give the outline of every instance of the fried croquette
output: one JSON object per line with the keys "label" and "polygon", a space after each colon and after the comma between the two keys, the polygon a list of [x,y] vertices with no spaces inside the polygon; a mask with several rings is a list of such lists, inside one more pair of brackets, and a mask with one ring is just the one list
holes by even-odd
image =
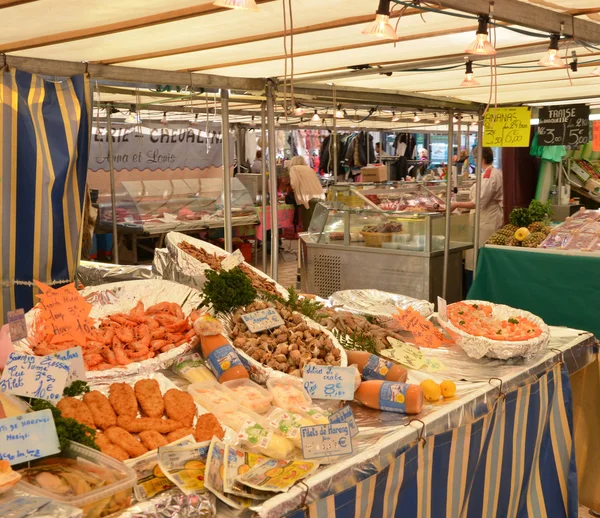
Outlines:
{"label": "fried croquette", "polygon": [[84,395],[83,400],[92,415],[95,427],[105,430],[106,429],[117,424],[117,417],[107,397],[97,391],[92,391]]}
{"label": "fried croquette", "polygon": [[164,396],[164,403],[166,412],[169,418],[183,423],[187,427],[191,427],[195,416],[197,408],[193,398],[189,393],[174,388],[167,391]]}
{"label": "fried croquette", "polygon": [[89,409],[85,403],[72,397],[65,397],[57,403],[57,408],[61,411],[62,417],[74,419],[80,423],[93,429],[96,429],[93,417]]}
{"label": "fried croquette", "polygon": [[132,457],[137,457],[144,454],[149,450],[126,430],[117,426],[113,426],[106,429],[105,434],[108,439],[113,443],[118,445]]}
{"label": "fried croquette", "polygon": [[163,446],[166,446],[168,443],[167,439],[162,435],[154,430],[146,430],[139,433],[139,437],[141,441],[148,450],[153,450]]}
{"label": "fried croquette", "polygon": [[145,414],[149,417],[155,417],[159,418],[163,416],[165,408],[163,396],[162,396],[158,382],[153,379],[144,379],[137,382],[134,387],[136,397]]}
{"label": "fried croquette", "polygon": [[113,383],[109,389],[109,400],[117,415],[136,417],[138,410],[138,404],[134,390],[128,383]]}
{"label": "fried croquette", "polygon": [[195,432],[194,428],[190,427],[185,427],[170,433],[167,436],[168,443],[171,443],[176,441],[188,435],[190,435],[194,436]]}
{"label": "fried croquette", "polygon": [[210,413],[199,415],[196,425],[195,432],[194,434],[197,442],[210,441],[214,435],[215,436],[222,440],[224,435],[224,431],[216,417]]}
{"label": "fried croquette", "polygon": [[130,455],[118,445],[112,443],[107,437],[100,433],[98,433],[95,438],[95,442],[100,448],[101,452],[115,459],[120,461],[124,461],[130,458]]}
{"label": "fried croquette", "polygon": [[159,433],[166,434],[174,431],[183,427],[183,423],[169,419],[153,418],[148,417],[144,418],[132,418],[128,416],[119,416],[117,422],[120,427],[132,433],[137,433],[149,430],[153,430]]}

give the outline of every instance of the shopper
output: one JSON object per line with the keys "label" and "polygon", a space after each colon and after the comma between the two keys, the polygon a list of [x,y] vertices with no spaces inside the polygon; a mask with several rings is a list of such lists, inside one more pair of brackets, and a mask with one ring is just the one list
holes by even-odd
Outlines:
{"label": "shopper", "polygon": [[262,171],[262,151],[257,149],[256,153],[256,157],[254,161],[251,165],[251,173],[261,173]]}
{"label": "shopper", "polygon": [[300,216],[305,230],[307,230],[314,208],[318,201],[324,199],[324,192],[317,174],[306,163],[304,157],[300,156],[295,156],[290,163],[290,182],[294,195],[295,200],[300,209]]}
{"label": "shopper", "polygon": [[379,161],[382,157],[390,157],[390,155],[386,152],[382,150],[381,149],[381,145],[378,141],[375,145],[375,149],[376,157]]}

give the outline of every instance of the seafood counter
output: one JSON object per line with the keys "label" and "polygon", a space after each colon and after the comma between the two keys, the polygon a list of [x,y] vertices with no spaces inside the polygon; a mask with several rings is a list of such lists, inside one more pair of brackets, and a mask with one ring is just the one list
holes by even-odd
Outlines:
{"label": "seafood counter", "polygon": [[[284,289],[245,264],[201,244],[172,240],[178,253],[186,254],[186,268],[194,267],[188,286],[160,279],[107,284],[81,290],[76,312],[85,332],[60,335],[43,300],[25,316],[28,337],[15,342],[15,356],[54,358],[79,349],[87,381],[70,379],[58,401],[13,395],[0,381],[0,446],[3,419],[51,410],[61,451],[30,462],[0,460],[0,515],[5,516],[24,499],[43,498],[52,503],[52,516],[78,517],[191,516],[252,515],[278,517],[345,488],[383,468],[389,449],[412,443],[425,425],[428,435],[470,422],[493,398],[489,377],[501,378],[507,387],[517,383],[524,371],[541,372],[555,350],[581,350],[577,361],[583,364],[590,342],[588,337],[548,328],[538,316],[477,300],[449,304],[444,318],[434,313],[428,302],[372,290],[344,291],[322,300]],[[201,291],[192,277],[203,279]],[[347,437],[332,447],[332,439]]]}

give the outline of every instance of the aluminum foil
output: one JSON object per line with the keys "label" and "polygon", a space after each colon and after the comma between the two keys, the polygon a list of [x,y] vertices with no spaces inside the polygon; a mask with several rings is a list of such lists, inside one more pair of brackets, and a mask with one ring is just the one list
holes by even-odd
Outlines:
{"label": "aluminum foil", "polygon": [[200,494],[186,495],[182,493],[179,489],[175,488],[164,492],[148,500],[141,502],[136,502],[123,512],[111,515],[111,518],[210,518],[217,516],[216,498],[213,494],[208,492]]}
{"label": "aluminum foil", "polygon": [[427,318],[433,313],[434,305],[428,301],[416,299],[402,295],[371,289],[359,289],[355,290],[345,290],[336,292],[330,296],[329,300],[331,305],[336,306],[342,306],[349,311],[357,313],[370,315],[383,318],[390,318],[396,313],[398,309],[404,309],[411,308],[417,311],[423,316]]}
{"label": "aluminum foil", "polygon": [[[175,302],[179,303],[186,314],[200,305],[203,296],[196,290],[187,286],[159,279],[151,279],[107,284],[87,288],[81,291],[81,295],[93,305],[89,316],[94,319],[99,319],[111,314],[122,312],[127,312],[135,306],[139,300],[143,301],[146,307],[164,301]],[[110,379],[137,374],[149,374],[159,370],[168,368],[181,355],[194,347],[194,343],[187,343],[159,355],[154,358],[132,363],[122,367],[101,371],[86,371],[87,380],[97,380]],[[34,354],[27,338],[14,343],[15,350],[28,354]],[[28,332],[30,332],[39,309],[34,308],[25,315]]]}
{"label": "aluminum foil", "polygon": [[464,303],[492,306],[492,317],[503,320],[516,317],[526,318],[541,328],[542,332],[540,336],[528,340],[516,341],[504,341],[494,340],[480,336],[471,335],[456,327],[450,320],[444,321],[438,317],[438,324],[450,331],[456,342],[471,358],[478,359],[485,357],[505,360],[517,357],[528,357],[538,353],[549,341],[549,329],[542,319],[529,312],[504,305],[475,300],[465,300]]}
{"label": "aluminum foil", "polygon": [[76,272],[76,281],[85,286],[94,286],[119,281],[124,281],[148,279],[154,278],[151,265],[116,265],[104,263],[99,263],[87,261],[81,261]]}

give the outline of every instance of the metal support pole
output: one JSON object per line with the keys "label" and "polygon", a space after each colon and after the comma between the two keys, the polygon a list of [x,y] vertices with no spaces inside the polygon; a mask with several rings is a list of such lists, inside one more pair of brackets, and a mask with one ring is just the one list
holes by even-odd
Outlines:
{"label": "metal support pole", "polygon": [[462,118],[461,114],[458,114],[457,129],[457,153],[456,176],[456,185],[462,182],[461,175],[462,171],[458,171],[458,159],[460,159],[462,147],[461,144],[461,130]]}
{"label": "metal support pole", "polygon": [[333,170],[334,184],[337,183],[338,169],[338,161],[337,128],[337,119],[336,115],[337,107],[336,101],[337,101],[336,89],[334,84],[333,89],[333,123],[332,121],[333,129],[332,137],[333,139]]}
{"label": "metal support pole", "polygon": [[220,91],[222,115],[222,127],[223,177],[223,188],[224,204],[223,208],[224,216],[224,236],[225,250],[230,253],[232,252],[232,225],[231,202],[231,185],[230,150],[230,136],[229,113],[229,92],[225,88]]}
{"label": "metal support pole", "polygon": [[444,248],[443,271],[443,287],[442,296],[445,300],[447,296],[448,273],[449,257],[451,235],[451,220],[452,174],[453,150],[453,139],[454,127],[453,118],[454,114],[453,110],[449,110],[448,115],[448,159],[446,179],[447,180],[446,201],[446,210],[445,233]]}
{"label": "metal support pole", "polygon": [[473,279],[476,275],[477,265],[479,245],[481,206],[480,200],[481,194],[482,166],[482,156],[483,124],[483,117],[481,113],[479,117],[477,135],[476,164],[476,187],[475,202],[476,206],[475,211],[474,246],[473,253]]}
{"label": "metal support pole", "polygon": [[279,243],[278,220],[278,205],[277,182],[276,157],[275,121],[274,110],[274,92],[272,84],[268,83],[266,88],[267,106],[267,117],[269,152],[270,197],[271,217],[271,278],[277,282],[278,278],[278,249]]}
{"label": "metal support pole", "polygon": [[261,169],[262,192],[261,201],[262,233],[262,271],[267,274],[267,193],[268,195],[266,156],[267,158],[267,148],[266,111],[266,104],[263,100],[261,104],[261,162],[262,160]]}
{"label": "metal support pole", "polygon": [[[115,179],[113,153],[113,145],[112,134],[111,115],[112,105],[106,105],[107,116],[106,114],[107,126],[108,156],[110,177],[112,218],[113,238],[113,264],[119,264],[118,237],[116,211],[116,202]],[[135,235],[131,237],[135,240]]]}
{"label": "metal support pole", "polygon": [[240,126],[238,126],[236,130],[236,152],[237,162],[236,160],[237,168],[237,174],[241,174],[241,164],[242,160],[241,153],[241,144],[242,130]]}

